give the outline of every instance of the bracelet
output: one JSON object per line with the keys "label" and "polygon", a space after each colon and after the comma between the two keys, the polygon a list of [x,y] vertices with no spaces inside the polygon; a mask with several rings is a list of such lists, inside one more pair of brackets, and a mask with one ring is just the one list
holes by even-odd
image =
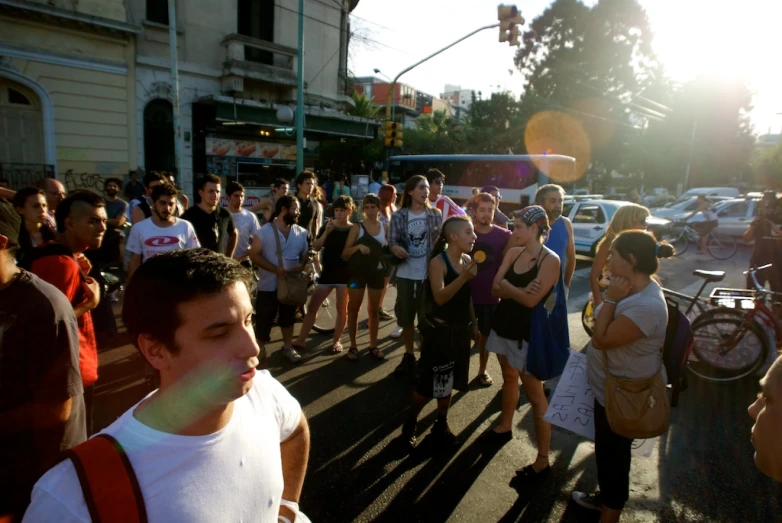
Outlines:
{"label": "bracelet", "polygon": [[618,302],[611,300],[607,299],[603,299],[603,303],[611,304],[615,306],[617,306]]}

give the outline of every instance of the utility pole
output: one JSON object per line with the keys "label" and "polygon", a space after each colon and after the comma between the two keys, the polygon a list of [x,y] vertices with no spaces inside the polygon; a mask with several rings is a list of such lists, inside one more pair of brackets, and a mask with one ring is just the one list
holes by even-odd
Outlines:
{"label": "utility pole", "polygon": [[297,75],[297,102],[295,116],[296,140],[296,170],[297,174],[304,170],[304,91],[303,68],[303,43],[304,21],[304,0],[298,0],[298,32]]}
{"label": "utility pole", "polygon": [[174,174],[176,182],[182,187],[183,185],[181,169],[183,152],[182,147],[182,137],[180,107],[178,67],[177,32],[176,0],[168,0],[169,26],[170,62],[170,78],[172,97],[172,110],[174,134]]}

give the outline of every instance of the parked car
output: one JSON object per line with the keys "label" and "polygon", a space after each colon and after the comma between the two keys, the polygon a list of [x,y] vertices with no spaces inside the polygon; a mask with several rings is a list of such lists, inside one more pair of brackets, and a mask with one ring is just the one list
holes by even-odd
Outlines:
{"label": "parked car", "polygon": [[697,188],[693,188],[686,191],[681,195],[679,199],[683,199],[699,195],[703,195],[710,199],[714,197],[737,198],[741,195],[739,189],[732,187],[701,187]]}
{"label": "parked car", "polygon": [[[618,208],[630,204],[630,202],[609,200],[568,201],[564,204],[563,215],[569,218],[572,223],[576,252],[583,255],[594,256],[598,242],[604,236],[611,219]],[[670,226],[670,220],[650,216],[647,222],[650,231],[659,237],[664,230]]]}
{"label": "parked car", "polygon": [[[691,212],[697,207],[697,196],[693,196],[683,200],[680,199],[665,206],[660,208],[651,208],[650,211],[652,215],[658,218],[665,218],[670,219],[674,216]],[[716,196],[708,198],[713,202],[722,201],[730,198]]]}
{"label": "parked car", "polygon": [[[736,198],[722,201],[714,205],[714,209],[718,217],[719,223],[716,229],[716,232],[736,237],[742,236],[758,213],[760,198]],[[670,216],[671,221],[683,221],[690,213],[688,212]],[[697,214],[688,220],[687,223],[697,223],[703,221],[703,214]]]}

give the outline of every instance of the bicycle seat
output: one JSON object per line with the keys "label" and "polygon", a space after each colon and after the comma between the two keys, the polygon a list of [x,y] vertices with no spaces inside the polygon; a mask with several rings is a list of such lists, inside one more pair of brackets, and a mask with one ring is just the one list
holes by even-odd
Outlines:
{"label": "bicycle seat", "polygon": [[693,271],[693,275],[700,277],[704,279],[710,283],[715,282],[719,282],[724,280],[726,274],[725,271],[716,271],[698,270]]}

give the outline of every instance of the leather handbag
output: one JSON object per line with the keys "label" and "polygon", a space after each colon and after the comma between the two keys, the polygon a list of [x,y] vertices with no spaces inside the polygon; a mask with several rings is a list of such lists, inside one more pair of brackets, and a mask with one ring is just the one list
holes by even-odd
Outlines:
{"label": "leather handbag", "polygon": [[658,436],[668,431],[669,423],[670,406],[666,386],[661,374],[662,365],[655,375],[649,378],[641,379],[622,378],[611,375],[608,368],[608,359],[605,351],[602,351],[606,374],[605,391],[605,408],[607,419],[612,431],[621,436],[634,439],[645,439]]}
{"label": "leather handbag", "polygon": [[[277,298],[279,302],[285,305],[305,305],[308,295],[308,287],[309,281],[301,274],[287,274],[278,278],[277,287]],[[277,249],[278,267],[283,267],[282,249],[275,222],[271,221]]]}

